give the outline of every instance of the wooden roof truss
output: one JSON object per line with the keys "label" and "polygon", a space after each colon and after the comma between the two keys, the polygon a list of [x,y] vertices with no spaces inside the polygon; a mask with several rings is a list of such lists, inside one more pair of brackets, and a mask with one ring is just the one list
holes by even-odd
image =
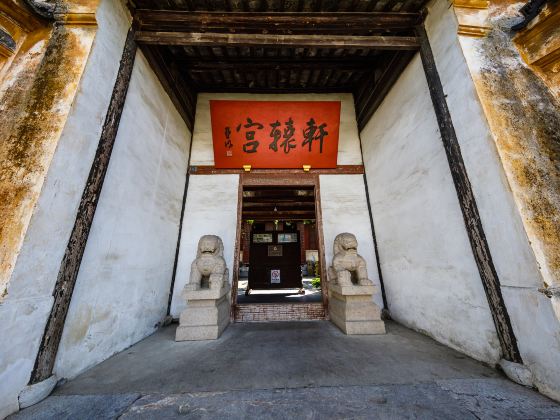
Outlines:
{"label": "wooden roof truss", "polygon": [[358,124],[361,129],[369,119],[401,72],[420,46],[414,28],[422,22],[421,10],[426,0],[352,0],[340,1],[318,0],[136,0],[129,1],[133,14],[137,41],[166,90],[191,129],[193,124],[197,92],[305,93],[349,92],[354,94]]}

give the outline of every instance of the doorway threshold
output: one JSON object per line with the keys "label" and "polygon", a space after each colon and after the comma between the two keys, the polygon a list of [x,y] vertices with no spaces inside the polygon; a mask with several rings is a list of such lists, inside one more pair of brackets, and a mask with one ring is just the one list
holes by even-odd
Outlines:
{"label": "doorway threshold", "polygon": [[268,303],[236,304],[234,307],[234,322],[257,322],[280,321],[301,321],[322,320],[326,320],[326,313],[325,308],[322,302],[318,303]]}

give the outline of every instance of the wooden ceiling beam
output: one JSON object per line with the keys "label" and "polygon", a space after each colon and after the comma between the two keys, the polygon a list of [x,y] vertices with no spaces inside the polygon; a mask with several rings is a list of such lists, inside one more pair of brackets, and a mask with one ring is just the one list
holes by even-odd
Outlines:
{"label": "wooden ceiling beam", "polygon": [[260,202],[243,202],[243,209],[252,209],[259,210],[267,208],[273,208],[271,209],[278,208],[308,208],[313,209],[315,205],[314,201],[304,202],[300,202],[296,201],[292,202],[280,202],[268,201],[264,202],[258,201]]}
{"label": "wooden ceiling beam", "polygon": [[175,65],[171,63],[168,57],[164,55],[162,49],[147,45],[141,47],[141,48],[151,67],[168,95],[191,132],[194,127],[194,120],[196,108],[196,93],[181,77]]}
{"label": "wooden ceiling beam", "polygon": [[198,55],[176,54],[182,58],[177,63],[187,65],[200,63],[204,66],[214,62],[238,63],[242,65],[246,63],[263,62],[271,65],[298,62],[299,63],[323,63],[327,64],[339,62],[362,63],[374,64],[383,58],[383,52],[379,52],[371,51],[367,56],[351,54],[346,55],[347,51],[340,55],[321,56],[301,55],[296,54],[271,56],[266,55],[257,57],[249,54],[243,55],[236,54],[231,56],[226,54],[221,56],[209,55]]}
{"label": "wooden ceiling beam", "polygon": [[356,113],[358,128],[361,131],[381,104],[383,100],[413,57],[414,53],[410,51],[404,51],[396,54],[388,64],[380,78],[376,80],[369,86],[362,86],[361,89],[369,92],[362,97],[356,105]]}
{"label": "wooden ceiling beam", "polygon": [[272,205],[280,205],[283,203],[288,204],[292,204],[295,202],[303,203],[305,202],[314,203],[314,196],[297,198],[275,198],[270,196],[268,197],[243,197],[244,204],[247,203],[269,203]]}
{"label": "wooden ceiling beam", "polygon": [[365,70],[370,69],[378,63],[379,59],[374,60],[368,59],[361,60],[342,57],[328,61],[322,61],[300,60],[295,57],[289,58],[291,59],[270,61],[265,59],[255,58],[251,61],[238,61],[235,59],[228,61],[180,62],[178,64],[187,68],[189,72],[200,73],[214,70],[245,71],[272,70],[308,70],[318,69],[348,71]]}
{"label": "wooden ceiling beam", "polygon": [[284,188],[280,187],[259,187],[247,188],[243,190],[244,195],[250,196],[271,195],[277,195],[281,196],[285,195],[294,196],[309,195],[313,195],[313,188],[305,187],[300,188],[300,187],[295,188],[292,186]]}
{"label": "wooden ceiling beam", "polygon": [[[283,205],[285,206],[293,204],[294,202],[300,205],[310,205],[304,202],[297,199],[299,197],[286,197],[284,196],[277,199],[273,198],[268,198],[253,202],[253,205],[258,207],[261,206],[266,206],[270,205],[272,206],[279,205]],[[246,198],[262,198],[260,197],[243,197]],[[312,194],[311,196],[306,197],[309,198],[313,198]],[[311,204],[312,202],[310,199],[309,201]]]}
{"label": "wooden ceiling beam", "polygon": [[422,21],[421,13],[391,12],[340,12],[320,13],[308,12],[304,13],[238,12],[201,12],[158,10],[137,10],[134,16],[134,23],[137,30],[144,31],[199,32],[215,32],[234,33],[238,32],[263,33],[280,33],[293,34],[297,33],[320,34],[350,33],[357,34],[370,34],[375,32],[395,30],[411,30]]}
{"label": "wooden ceiling beam", "polygon": [[295,200],[309,198],[313,198],[314,194],[313,190],[306,190],[305,193],[307,194],[297,194],[291,191],[276,191],[266,190],[264,191],[255,191],[251,192],[251,195],[244,193],[243,195],[244,199],[279,200]]}
{"label": "wooden ceiling beam", "polygon": [[272,206],[279,205],[290,205],[296,203],[314,203],[314,196],[306,197],[302,197],[301,199],[297,198],[276,198],[268,196],[268,197],[243,197],[244,204],[251,203],[260,203]]}
{"label": "wooden ceiling beam", "polygon": [[257,194],[267,192],[278,193],[283,192],[287,192],[293,194],[299,194],[299,191],[305,191],[306,193],[310,191],[314,191],[314,187],[308,185],[286,186],[266,186],[254,185],[250,185],[243,188],[243,192],[245,192],[253,194]]}
{"label": "wooden ceiling beam", "polygon": [[308,211],[266,211],[262,212],[250,211],[242,211],[242,217],[251,219],[258,217],[267,217],[273,219],[281,219],[289,217],[295,217],[303,219],[315,218],[315,213]]}
{"label": "wooden ceiling beam", "polygon": [[286,87],[286,84],[273,87],[257,87],[249,83],[248,85],[237,85],[233,86],[229,85],[199,85],[199,91],[207,93],[240,93],[271,94],[282,93],[286,94],[305,93],[350,93],[358,88],[358,86],[354,84],[348,84],[344,86],[322,87],[314,85],[307,85],[299,87]]}
{"label": "wooden ceiling beam", "polygon": [[414,36],[358,36],[336,35],[286,35],[264,34],[235,34],[213,33],[173,32],[149,31],[137,31],[136,36],[136,41],[142,44],[159,45],[204,46],[264,47],[335,48],[353,48],[383,50],[418,50],[419,46],[418,39]]}
{"label": "wooden ceiling beam", "polygon": [[306,218],[299,215],[288,215],[281,217],[277,217],[269,215],[265,215],[255,216],[248,217],[242,214],[242,220],[253,220],[259,222],[270,222],[276,220],[288,221],[309,220],[315,220],[316,218],[314,214],[313,215],[309,214]]}

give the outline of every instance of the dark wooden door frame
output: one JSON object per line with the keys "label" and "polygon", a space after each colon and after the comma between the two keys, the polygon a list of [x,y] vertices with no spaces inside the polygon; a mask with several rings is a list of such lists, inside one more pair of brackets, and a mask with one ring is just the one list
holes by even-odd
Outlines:
{"label": "dark wooden door frame", "polygon": [[242,223],[243,188],[247,186],[314,186],[315,211],[317,235],[321,265],[321,286],[323,305],[325,309],[325,313],[328,319],[328,287],[326,279],[326,263],[325,258],[320,195],[320,189],[319,174],[313,173],[314,174],[295,173],[292,171],[283,171],[268,171],[265,173],[240,173],[238,192],[237,220],[236,233],[236,240],[234,248],[234,261],[232,278],[231,303],[231,321],[235,322],[235,307],[237,303],[237,290],[239,267],[239,258]]}

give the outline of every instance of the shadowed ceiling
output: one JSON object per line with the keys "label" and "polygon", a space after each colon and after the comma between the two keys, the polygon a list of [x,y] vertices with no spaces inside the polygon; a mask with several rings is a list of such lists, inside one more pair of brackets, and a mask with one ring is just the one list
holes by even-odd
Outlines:
{"label": "shadowed ceiling", "polygon": [[188,124],[192,127],[197,92],[300,93],[351,92],[354,96],[359,127],[363,127],[394,82],[419,47],[414,28],[422,22],[421,10],[427,0],[217,0],[136,0],[128,2],[133,14],[137,42]]}

